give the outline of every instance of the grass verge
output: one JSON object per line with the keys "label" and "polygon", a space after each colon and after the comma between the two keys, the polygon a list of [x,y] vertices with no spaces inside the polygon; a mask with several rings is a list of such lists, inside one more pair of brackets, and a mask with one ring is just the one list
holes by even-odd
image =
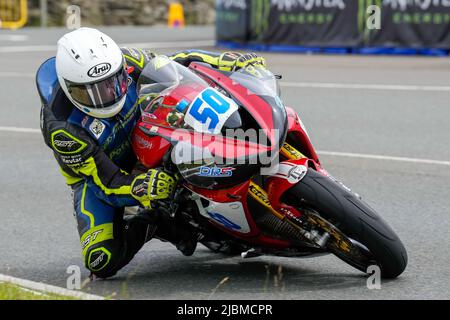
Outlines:
{"label": "grass verge", "polygon": [[74,298],[66,296],[49,293],[33,290],[28,289],[12,284],[8,283],[0,282],[0,300],[74,300]]}

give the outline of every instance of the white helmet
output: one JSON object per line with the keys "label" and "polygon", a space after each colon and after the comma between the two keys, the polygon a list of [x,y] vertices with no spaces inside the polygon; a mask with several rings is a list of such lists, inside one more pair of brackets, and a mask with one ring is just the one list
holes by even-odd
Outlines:
{"label": "white helmet", "polygon": [[56,71],[61,88],[72,103],[83,112],[97,118],[109,118],[119,113],[125,103],[128,84],[128,77],[124,60],[121,50],[117,44],[108,36],[95,29],[89,28],[81,28],[64,35],[58,42],[56,61]]}

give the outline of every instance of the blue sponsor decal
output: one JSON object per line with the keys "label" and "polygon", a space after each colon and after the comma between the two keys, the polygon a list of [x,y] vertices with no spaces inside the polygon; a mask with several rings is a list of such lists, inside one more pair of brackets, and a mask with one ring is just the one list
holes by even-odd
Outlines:
{"label": "blue sponsor decal", "polygon": [[189,104],[190,103],[186,100],[185,99],[181,100],[178,104],[177,103],[176,110],[180,112],[184,112]]}
{"label": "blue sponsor decal", "polygon": [[230,167],[211,167],[203,166],[199,168],[198,176],[211,177],[231,177],[233,174],[233,170],[236,168]]}
{"label": "blue sponsor decal", "polygon": [[229,229],[235,230],[239,230],[242,229],[241,226],[238,225],[234,223],[222,215],[218,213],[212,212],[207,212],[211,217],[213,219],[224,226]]}

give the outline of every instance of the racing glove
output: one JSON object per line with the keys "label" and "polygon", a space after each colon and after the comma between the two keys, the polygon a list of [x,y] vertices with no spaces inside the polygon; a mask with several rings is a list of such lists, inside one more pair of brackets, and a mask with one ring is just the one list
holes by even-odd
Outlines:
{"label": "racing glove", "polygon": [[242,68],[245,68],[250,65],[261,68],[266,69],[267,66],[264,58],[259,56],[254,53],[248,53],[244,54],[235,52],[224,52],[219,56],[218,65],[218,69],[225,71],[235,71]]}
{"label": "racing glove", "polygon": [[163,200],[168,198],[172,193],[174,189],[175,185],[175,179],[168,174],[161,170],[155,169],[150,169],[147,173],[141,174],[136,177],[133,181],[131,187],[131,193],[133,197],[137,200],[145,207],[151,207],[152,201],[157,200]]}

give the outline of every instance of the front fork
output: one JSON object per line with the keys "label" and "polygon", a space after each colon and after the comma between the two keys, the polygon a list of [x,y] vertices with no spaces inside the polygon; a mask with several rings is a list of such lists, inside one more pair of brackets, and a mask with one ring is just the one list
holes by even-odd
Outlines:
{"label": "front fork", "polygon": [[[330,235],[326,232],[321,234],[315,230],[307,230],[303,227],[307,221],[304,218],[302,213],[293,207],[282,203],[281,198],[285,192],[298,183],[306,175],[310,162],[313,162],[314,167],[322,170],[318,164],[304,156],[303,154],[288,143],[284,143],[279,153],[288,160],[282,162],[278,164],[276,172],[267,179],[266,184],[266,190],[255,183],[251,181],[249,187],[249,195],[269,210],[269,212],[285,223],[289,224],[296,229],[307,239],[320,247],[325,247]],[[324,170],[321,173],[326,174]]]}

